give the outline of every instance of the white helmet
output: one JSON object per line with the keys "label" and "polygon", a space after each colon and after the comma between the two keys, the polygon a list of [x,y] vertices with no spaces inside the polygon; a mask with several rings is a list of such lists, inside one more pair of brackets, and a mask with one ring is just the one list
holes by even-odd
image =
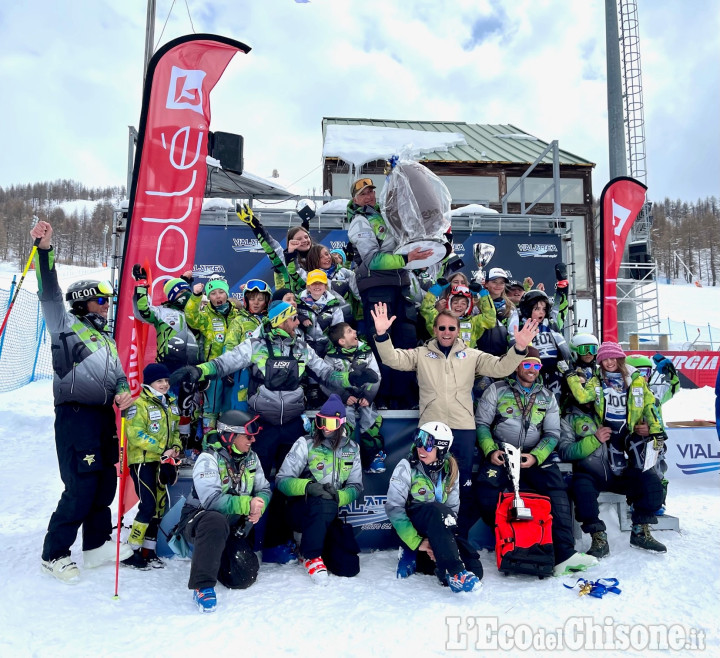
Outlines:
{"label": "white helmet", "polygon": [[575,362],[581,354],[587,354],[587,348],[583,348],[583,346],[594,346],[594,350],[591,349],[591,353],[596,354],[599,346],[599,341],[594,335],[587,333],[578,333],[573,336],[570,341],[569,346],[573,354]]}
{"label": "white helmet", "polygon": [[451,429],[444,423],[436,421],[432,421],[424,424],[415,430],[413,441],[414,447],[422,447],[429,452],[436,446],[438,449],[438,458],[441,459],[446,455],[453,443],[453,435]]}

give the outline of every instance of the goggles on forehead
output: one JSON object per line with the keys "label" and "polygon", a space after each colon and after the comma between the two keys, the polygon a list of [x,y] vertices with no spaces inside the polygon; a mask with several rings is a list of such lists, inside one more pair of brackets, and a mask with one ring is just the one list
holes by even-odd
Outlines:
{"label": "goggles on forehead", "polygon": [[97,287],[99,292],[106,296],[110,296],[114,295],[114,291],[113,287],[109,281],[100,281]]}
{"label": "goggles on forehead", "polygon": [[334,431],[340,428],[346,422],[346,418],[342,417],[328,417],[317,414],[315,417],[315,421],[316,425],[319,429],[326,429],[329,431]]}
{"label": "goggles on forehead", "polygon": [[267,283],[259,279],[249,279],[245,285],[244,292],[270,292],[270,288]]}
{"label": "goggles on forehead", "polygon": [[523,361],[522,366],[524,370],[531,370],[540,371],[542,368],[542,364],[534,361],[532,362],[527,361]]}
{"label": "goggles on forehead", "polygon": [[583,345],[579,345],[575,347],[575,349],[579,355],[585,355],[589,354],[596,355],[598,350],[598,346],[593,344],[585,344]]}
{"label": "goggles on forehead", "polygon": [[259,414],[243,425],[229,425],[220,421],[217,422],[217,428],[216,426],[217,432],[239,434],[256,435],[262,428],[258,424]]}
{"label": "goggles on forehead", "polygon": [[427,431],[420,429],[416,429],[412,444],[417,448],[423,448],[427,452],[432,451],[436,444],[435,437]]}

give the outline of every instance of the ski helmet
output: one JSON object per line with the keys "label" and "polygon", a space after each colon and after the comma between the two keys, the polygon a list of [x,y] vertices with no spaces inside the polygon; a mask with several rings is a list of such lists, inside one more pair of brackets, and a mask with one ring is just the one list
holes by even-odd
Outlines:
{"label": "ski helmet", "polygon": [[464,315],[470,315],[473,307],[473,301],[471,292],[467,286],[459,285],[453,285],[446,302],[448,310],[451,310],[451,304],[454,297],[462,297],[468,300],[468,307]]}
{"label": "ski helmet", "polygon": [[546,317],[549,317],[552,306],[552,302],[544,291],[535,289],[526,292],[521,299],[518,305],[519,307],[521,316],[526,319],[531,317],[533,309],[538,302],[545,302],[546,306]]}
{"label": "ski helmet", "polygon": [[221,445],[229,451],[233,450],[233,444],[234,440],[238,434],[244,434],[252,436],[256,435],[261,429],[258,424],[259,415],[252,415],[244,411],[234,409],[223,412],[218,419],[216,428]]}
{"label": "ski helmet", "polygon": [[444,423],[436,421],[432,421],[424,424],[415,430],[413,438],[413,445],[415,448],[422,447],[429,453],[434,447],[438,447],[438,460],[443,460],[453,443],[453,435],[451,429]]}
{"label": "ski helmet", "polygon": [[112,286],[109,281],[87,280],[82,280],[73,283],[68,287],[65,296],[66,301],[70,302],[73,311],[80,314],[87,313],[87,302],[91,300],[108,299],[114,295],[114,291]]}
{"label": "ski helmet", "polygon": [[599,345],[599,341],[594,335],[587,333],[578,333],[573,336],[570,341],[569,346],[572,353],[574,361],[577,362],[579,356],[590,353],[595,356],[597,353]]}
{"label": "ski helmet", "polygon": [[248,309],[248,305],[247,294],[251,292],[260,292],[264,294],[266,299],[266,310],[270,303],[271,299],[271,295],[270,288],[267,283],[259,279],[251,279],[247,281],[243,290],[243,303],[246,310]]}
{"label": "ski helmet", "polygon": [[647,379],[649,379],[652,373],[654,366],[653,360],[649,356],[638,354],[631,354],[626,357],[626,364],[630,365],[640,372],[641,375]]}

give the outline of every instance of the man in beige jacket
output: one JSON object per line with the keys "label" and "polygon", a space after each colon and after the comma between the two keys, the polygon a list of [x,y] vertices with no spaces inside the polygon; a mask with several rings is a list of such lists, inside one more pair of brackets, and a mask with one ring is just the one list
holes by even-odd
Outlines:
{"label": "man in beige jacket", "polygon": [[395,349],[387,332],[396,316],[388,317],[386,305],[380,301],[371,312],[375,325],[375,343],[382,362],[389,367],[403,371],[416,371],[419,388],[420,425],[432,421],[442,421],[451,428],[454,438],[451,451],[457,458],[460,470],[461,500],[464,492],[470,490],[476,425],[474,419],[472,390],[475,378],[482,376],[500,378],[508,376],[519,366],[527,352],[526,347],[537,333],[537,322],[531,319],[515,336],[515,345],[502,357],[494,356],[473,348],[468,348],[458,336],[458,319],[449,311],[441,311],[435,319],[433,327],[434,337],[423,346],[413,349]]}

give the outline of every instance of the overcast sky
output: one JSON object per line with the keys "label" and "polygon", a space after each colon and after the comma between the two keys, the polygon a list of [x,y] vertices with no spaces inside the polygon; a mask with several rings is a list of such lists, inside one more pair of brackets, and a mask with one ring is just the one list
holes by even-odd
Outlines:
{"label": "overcast sky", "polygon": [[[559,139],[560,146],[597,164],[593,178],[596,195],[608,180],[604,16],[604,0],[314,0],[302,4],[291,0],[187,0],[195,32],[209,32],[234,38],[253,47],[251,54],[236,56],[212,94],[212,128],[245,135],[245,166],[249,171],[268,178],[274,168],[299,194],[321,188],[322,117],[355,117],[511,124],[544,140]],[[127,179],[127,125],[138,125],[141,106],[146,0],[26,0],[0,5],[0,120],[3,128],[0,186],[62,178],[74,179],[90,185],[122,185]],[[691,201],[720,192],[720,4],[715,0],[639,0],[639,14],[646,128],[649,198],[659,200],[667,196]],[[162,32],[173,0],[157,0],[156,39],[161,44],[193,30],[183,0],[178,0]]]}

